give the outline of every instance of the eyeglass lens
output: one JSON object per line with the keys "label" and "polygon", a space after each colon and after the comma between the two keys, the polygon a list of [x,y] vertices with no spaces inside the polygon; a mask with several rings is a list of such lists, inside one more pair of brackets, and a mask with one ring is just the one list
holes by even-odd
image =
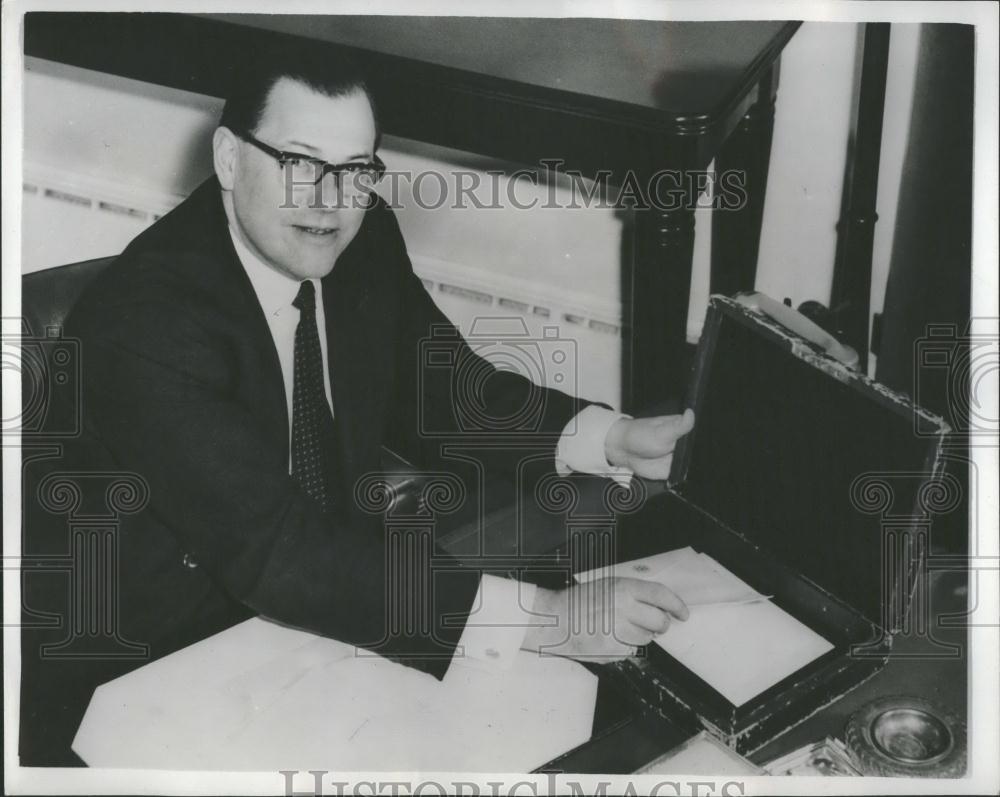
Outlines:
{"label": "eyeglass lens", "polygon": [[334,174],[337,187],[341,190],[351,193],[364,193],[372,191],[377,181],[377,172],[366,164],[349,164],[331,169],[322,161],[302,160],[288,160],[284,163],[285,169],[290,169],[292,177],[296,183],[314,184],[319,182],[326,172],[330,172]]}

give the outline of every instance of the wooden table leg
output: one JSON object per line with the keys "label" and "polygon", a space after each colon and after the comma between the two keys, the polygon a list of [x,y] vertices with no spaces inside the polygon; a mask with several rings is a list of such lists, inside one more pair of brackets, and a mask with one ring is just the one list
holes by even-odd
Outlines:
{"label": "wooden table leg", "polygon": [[838,325],[844,332],[845,342],[856,349],[860,357],[859,368],[864,373],[867,369],[869,346],[870,306],[874,229],[877,219],[876,206],[890,40],[890,23],[868,23],[865,27],[864,46],[850,177],[845,190],[847,200],[845,214],[839,226],[838,259],[835,264],[830,306],[838,313]]}
{"label": "wooden table leg", "polygon": [[630,284],[628,288],[631,299],[630,335],[626,345],[625,360],[626,366],[625,383],[629,388],[624,403],[627,412],[639,412],[668,400],[682,397],[687,381],[686,333],[694,238],[694,209],[688,208],[667,212],[650,208],[635,211]]}
{"label": "wooden table leg", "polygon": [[727,180],[727,185],[732,186],[729,180],[740,174],[744,175],[745,204],[735,209],[717,205],[713,210],[711,275],[710,292],[729,295],[754,288],[772,140],[777,80],[777,64],[759,84],[758,101],[751,107],[716,158],[716,181]]}

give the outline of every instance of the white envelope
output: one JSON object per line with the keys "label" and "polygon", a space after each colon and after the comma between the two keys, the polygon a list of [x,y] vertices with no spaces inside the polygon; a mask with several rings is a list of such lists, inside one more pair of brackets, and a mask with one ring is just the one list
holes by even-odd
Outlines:
{"label": "white envelope", "polygon": [[575,576],[578,582],[583,582],[612,575],[654,581],[665,585],[681,598],[689,608],[719,604],[742,603],[764,600],[769,597],[757,592],[705,554],[696,552],[690,546],[586,572]]}
{"label": "white envelope", "polygon": [[667,632],[655,638],[654,642],[736,706],[740,706],[833,648],[831,643],[760,594],[712,558],[687,547],[587,572],[576,577],[581,582],[610,575],[634,577],[661,583],[676,593],[691,608],[689,620],[673,622]]}

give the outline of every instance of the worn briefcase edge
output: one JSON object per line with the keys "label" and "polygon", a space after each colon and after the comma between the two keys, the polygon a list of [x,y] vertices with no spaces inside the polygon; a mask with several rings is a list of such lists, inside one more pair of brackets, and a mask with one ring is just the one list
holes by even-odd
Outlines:
{"label": "worn briefcase edge", "polygon": [[[834,634],[834,650],[765,691],[744,707],[734,707],[707,684],[691,674],[674,678],[664,676],[663,658],[634,659],[611,666],[613,677],[623,684],[645,710],[675,725],[682,716],[694,716],[703,728],[742,754],[753,752],[838,699],[877,673],[887,661],[894,632],[900,628],[926,551],[919,545],[906,553],[906,564],[897,574],[888,596],[895,609],[877,622],[803,574],[787,582],[795,590],[794,580],[826,603],[822,611],[835,606],[855,617],[846,636]],[[726,297],[712,297],[692,380],[688,406],[699,407],[719,337],[718,329],[726,319],[736,321],[837,381],[852,386],[901,417],[912,417],[928,443],[922,471],[929,482],[940,477],[942,440],[951,431],[941,418],[913,404],[908,398],[894,392],[833,359],[775,321]],[[694,432],[680,441],[670,477],[671,492],[683,502],[690,503],[680,488],[686,478],[698,432],[697,423]],[[754,567],[767,560],[756,543],[695,504],[695,508],[710,516],[718,528],[746,543],[753,554]],[[857,645],[865,647],[864,656],[851,655]],[[900,518],[901,531],[916,529]],[[776,578],[773,570],[767,577]]]}
{"label": "worn briefcase edge", "polygon": [[[718,337],[715,333],[726,317],[752,327],[787,349],[791,355],[806,362],[842,382],[862,385],[877,400],[896,411],[913,415],[924,423],[926,429],[942,440],[953,431],[943,418],[917,405],[906,396],[896,392],[824,353],[807,340],[803,339],[763,313],[722,295],[711,295],[701,337],[705,343],[697,351],[685,407],[694,407],[699,404],[706,385],[705,373],[710,366]],[[678,441],[668,482],[671,487],[684,481],[690,461],[690,454],[698,433],[697,424],[693,431]],[[938,445],[933,461],[927,463],[930,467],[929,473],[936,475],[942,470],[942,447]]]}

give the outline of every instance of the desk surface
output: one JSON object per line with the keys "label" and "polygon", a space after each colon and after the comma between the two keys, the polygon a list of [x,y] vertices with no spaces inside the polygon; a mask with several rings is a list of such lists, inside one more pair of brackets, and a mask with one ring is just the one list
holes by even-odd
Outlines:
{"label": "desk surface", "polygon": [[894,639],[892,654],[886,667],[851,692],[754,753],[751,757],[755,763],[764,763],[827,736],[843,739],[845,727],[852,714],[871,701],[894,695],[924,698],[965,722],[968,711],[968,642],[964,624],[968,610],[969,574],[964,571],[932,571],[927,579],[918,581],[911,611],[919,612],[926,608],[926,629],[920,629],[921,622],[915,621],[910,634],[899,634]]}
{"label": "desk surface", "polygon": [[735,84],[780,35],[786,23],[779,21],[743,22],[677,22],[619,19],[571,18],[496,18],[404,16],[209,14],[210,18],[349,46],[541,87],[642,106],[675,115],[711,112],[725,100]]}

